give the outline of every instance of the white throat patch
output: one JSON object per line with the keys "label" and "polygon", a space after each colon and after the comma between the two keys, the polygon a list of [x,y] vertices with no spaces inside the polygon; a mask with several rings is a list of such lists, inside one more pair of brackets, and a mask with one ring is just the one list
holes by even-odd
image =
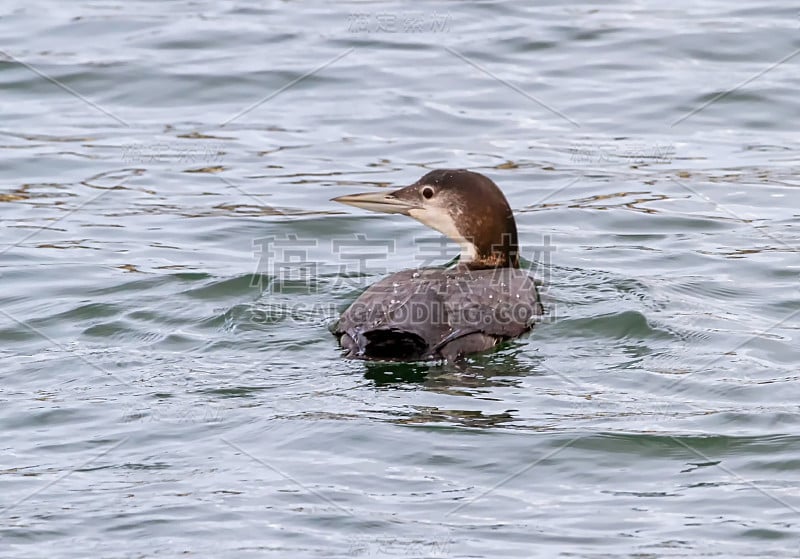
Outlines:
{"label": "white throat patch", "polygon": [[424,224],[442,233],[460,245],[461,249],[460,262],[464,263],[474,260],[477,256],[477,251],[475,245],[460,234],[454,220],[445,208],[434,206],[409,210],[409,215]]}

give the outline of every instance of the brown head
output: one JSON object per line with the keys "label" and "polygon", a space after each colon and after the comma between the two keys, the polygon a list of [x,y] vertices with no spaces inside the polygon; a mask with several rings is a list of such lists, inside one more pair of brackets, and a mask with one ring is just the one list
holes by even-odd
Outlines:
{"label": "brown head", "polygon": [[387,193],[369,193],[341,196],[332,200],[361,208],[386,213],[399,213],[407,215],[444,234],[459,244],[462,250],[460,262],[474,269],[519,266],[517,229],[512,211],[504,195],[493,181],[484,175],[466,170],[433,170],[410,186]]}

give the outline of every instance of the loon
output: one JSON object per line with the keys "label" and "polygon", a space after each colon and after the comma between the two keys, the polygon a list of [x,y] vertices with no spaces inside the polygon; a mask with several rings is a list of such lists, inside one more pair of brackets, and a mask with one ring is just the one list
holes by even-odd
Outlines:
{"label": "loon", "polygon": [[388,361],[424,361],[433,360],[460,361],[464,356],[488,350],[507,340],[518,337],[530,330],[543,311],[533,276],[519,268],[518,237],[513,213],[503,193],[491,179],[479,173],[459,169],[430,171],[412,185],[390,192],[352,194],[331,199],[337,202],[377,212],[409,216],[442,233],[459,244],[462,250],[457,264],[451,268],[427,268],[397,272],[370,286],[342,314],[333,331],[343,349],[345,358]]}

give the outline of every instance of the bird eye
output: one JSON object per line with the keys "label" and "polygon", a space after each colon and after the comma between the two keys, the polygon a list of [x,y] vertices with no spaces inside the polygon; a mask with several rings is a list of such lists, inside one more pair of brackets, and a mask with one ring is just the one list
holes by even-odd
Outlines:
{"label": "bird eye", "polygon": [[434,193],[434,189],[429,186],[423,187],[422,194],[425,199],[429,199],[433,197]]}

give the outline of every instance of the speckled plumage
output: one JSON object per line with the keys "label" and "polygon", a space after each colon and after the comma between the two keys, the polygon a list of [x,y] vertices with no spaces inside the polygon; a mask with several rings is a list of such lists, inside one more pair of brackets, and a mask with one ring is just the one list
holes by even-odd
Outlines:
{"label": "speckled plumage", "polygon": [[506,340],[517,337],[530,330],[542,311],[533,277],[523,270],[512,268],[470,270],[462,265],[451,269],[407,270],[390,275],[368,288],[342,315],[334,331],[347,351],[346,356],[359,359],[412,360],[446,359],[453,361],[464,355],[489,349]]}

